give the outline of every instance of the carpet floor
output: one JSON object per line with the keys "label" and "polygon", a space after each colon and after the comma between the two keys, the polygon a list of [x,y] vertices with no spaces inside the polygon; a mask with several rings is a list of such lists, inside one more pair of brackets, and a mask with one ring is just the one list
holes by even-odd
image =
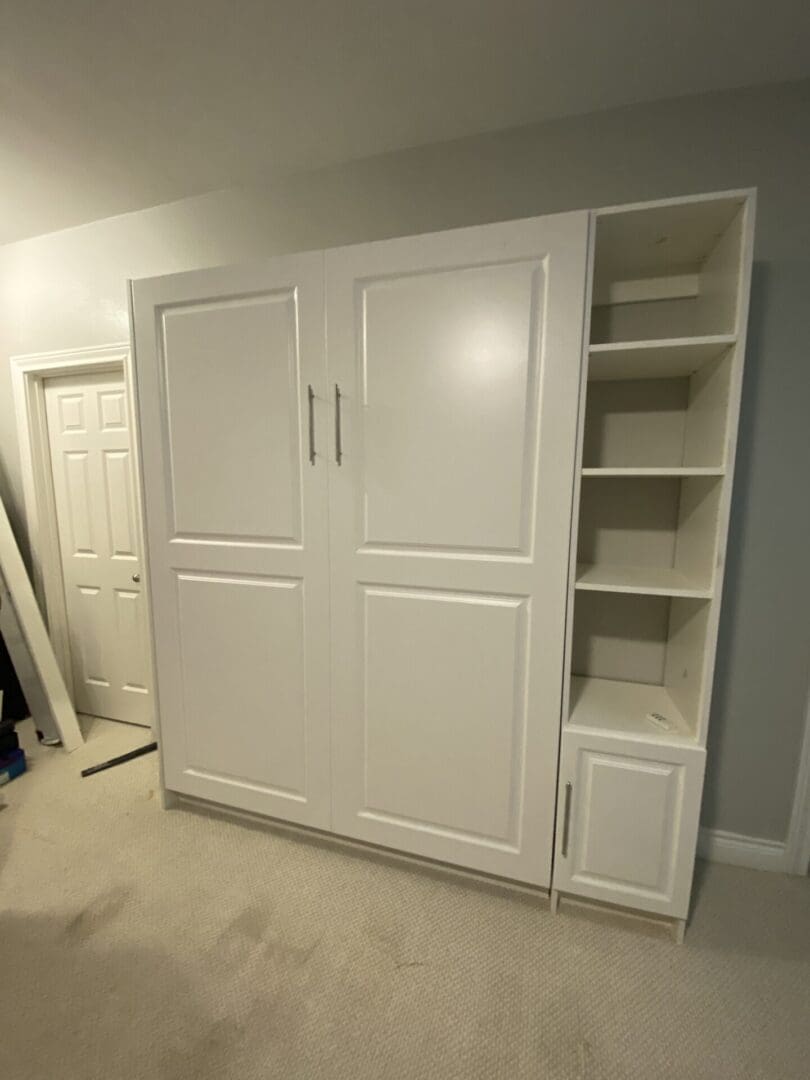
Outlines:
{"label": "carpet floor", "polygon": [[89,721],[88,744],[73,755],[37,746],[29,724],[20,725],[31,760],[30,772],[0,790],[0,1065],[2,1080],[254,1080],[546,1080],[807,1080],[810,1055],[810,881],[716,865],[700,866],[692,924],[681,948],[654,927],[579,910],[551,915],[544,901],[394,862],[189,809],[160,810],[155,754],[87,779],[79,779],[80,768],[149,741],[149,732],[104,721]]}

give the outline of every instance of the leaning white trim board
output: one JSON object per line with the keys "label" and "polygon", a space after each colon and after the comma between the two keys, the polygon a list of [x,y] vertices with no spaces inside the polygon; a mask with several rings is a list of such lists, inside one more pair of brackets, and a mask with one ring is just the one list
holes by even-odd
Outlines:
{"label": "leaning white trim board", "polygon": [[64,747],[71,752],[83,744],[83,737],[41,615],[3,503],[0,500],[0,567],[8,593],[16,613],[21,632],[42,687],[48,706]]}

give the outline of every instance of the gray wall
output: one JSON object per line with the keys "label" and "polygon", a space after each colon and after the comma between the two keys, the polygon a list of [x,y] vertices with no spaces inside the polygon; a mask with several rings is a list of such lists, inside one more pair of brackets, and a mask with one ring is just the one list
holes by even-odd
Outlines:
{"label": "gray wall", "polygon": [[23,536],[21,484],[7,358],[13,354],[109,343],[127,338],[125,279],[271,254],[569,209],[751,185],[760,188],[750,333],[713,714],[703,824],[752,836],[783,840],[788,826],[803,723],[810,652],[810,577],[808,573],[810,444],[810,354],[807,331],[810,296],[810,153],[808,146],[810,81],[641,106],[387,155],[296,178],[282,186],[215,193],[0,248],[0,480],[18,535]]}

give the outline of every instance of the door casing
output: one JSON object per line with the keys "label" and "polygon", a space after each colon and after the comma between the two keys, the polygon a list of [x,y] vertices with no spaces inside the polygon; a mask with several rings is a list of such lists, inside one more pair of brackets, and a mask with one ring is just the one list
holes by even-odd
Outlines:
{"label": "door casing", "polygon": [[[138,516],[138,530],[141,550],[145,552],[139,459],[139,439],[134,399],[131,351],[128,343],[115,343],[111,345],[14,356],[10,359],[23,483],[25,510],[31,556],[34,591],[44,616],[60,669],[72,700],[74,691],[62,568],[51,467],[44,388],[46,381],[60,376],[114,372],[121,374],[125,383]],[[150,600],[148,588],[144,588],[145,622],[151,634]],[[152,649],[147,648],[150,688],[155,685],[152,663]],[[157,726],[153,711],[152,730]]]}

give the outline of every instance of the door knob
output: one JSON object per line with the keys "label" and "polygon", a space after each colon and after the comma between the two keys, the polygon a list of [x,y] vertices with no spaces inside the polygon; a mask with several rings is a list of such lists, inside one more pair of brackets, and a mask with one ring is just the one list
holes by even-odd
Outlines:
{"label": "door knob", "polygon": [[140,583],[140,574],[135,572],[132,576],[132,581],[136,583]]}

